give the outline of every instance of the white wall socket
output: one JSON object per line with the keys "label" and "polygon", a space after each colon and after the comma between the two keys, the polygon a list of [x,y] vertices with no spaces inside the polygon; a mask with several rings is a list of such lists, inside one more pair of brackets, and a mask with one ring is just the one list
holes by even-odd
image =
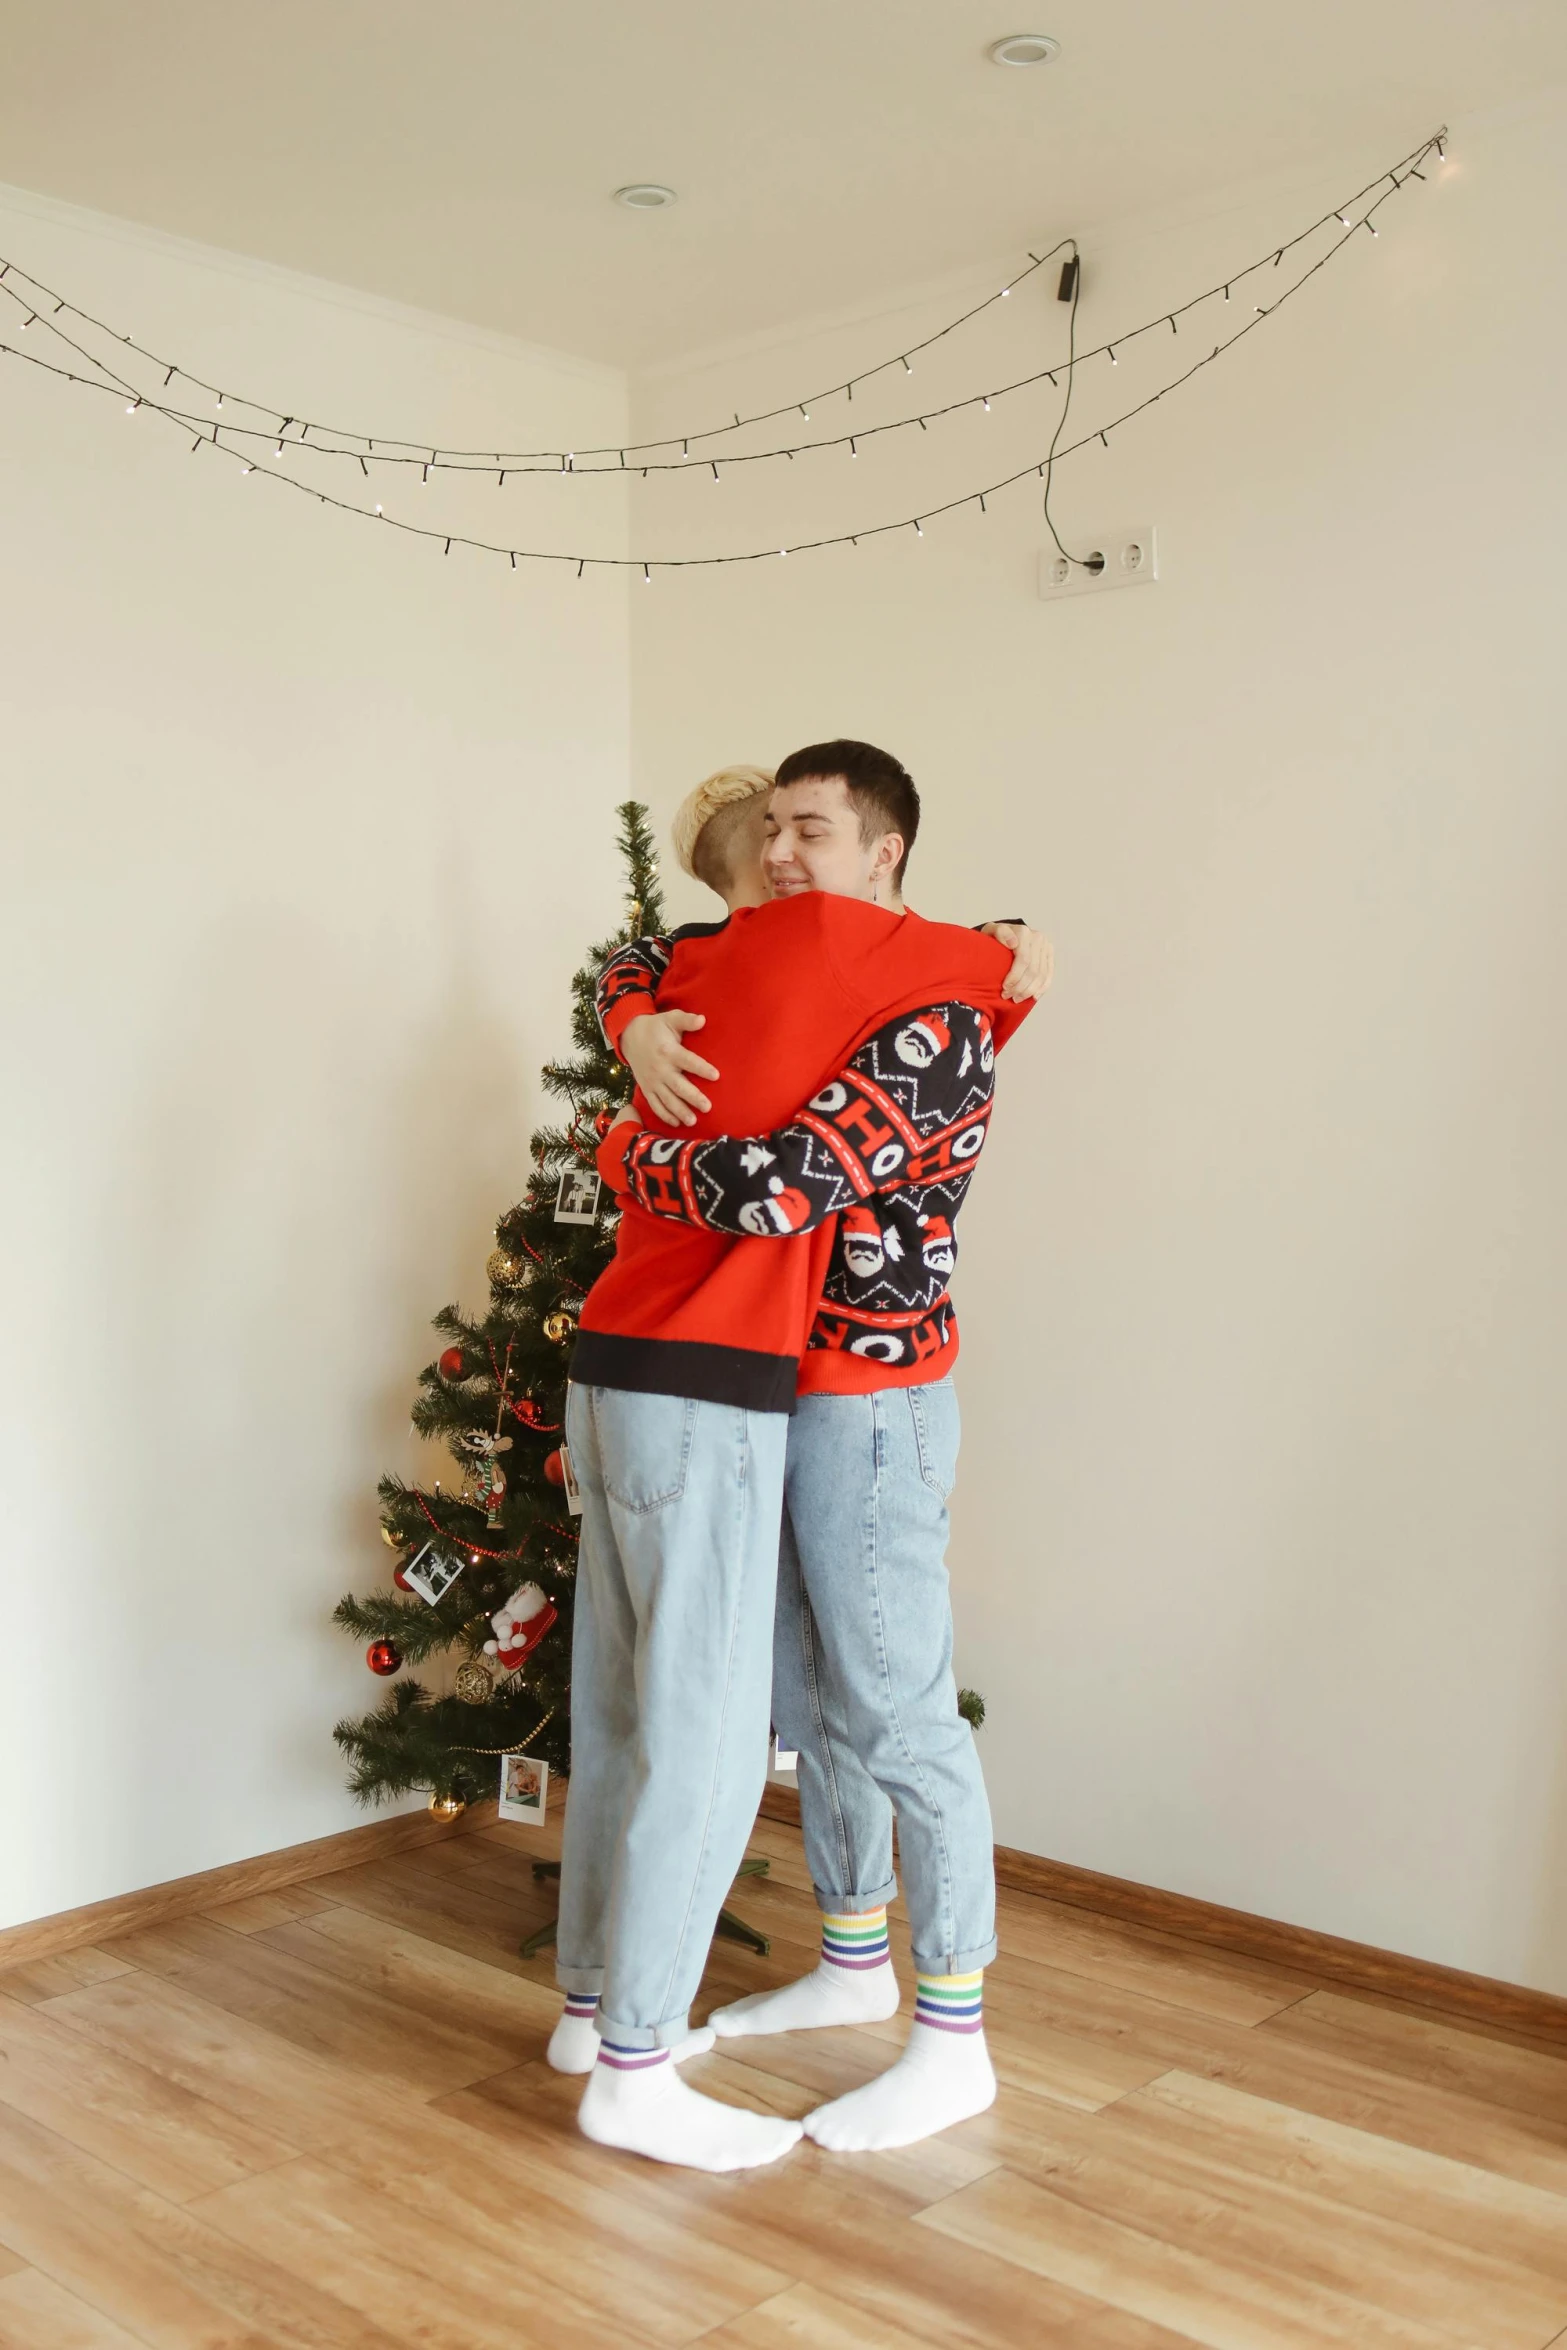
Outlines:
{"label": "white wall socket", "polygon": [[1153,525],[1127,526],[1096,534],[1079,530],[1072,534],[1075,552],[1090,560],[1083,562],[1071,560],[1054,547],[1039,555],[1039,595],[1045,600],[1059,600],[1152,582],[1158,579],[1157,533]]}

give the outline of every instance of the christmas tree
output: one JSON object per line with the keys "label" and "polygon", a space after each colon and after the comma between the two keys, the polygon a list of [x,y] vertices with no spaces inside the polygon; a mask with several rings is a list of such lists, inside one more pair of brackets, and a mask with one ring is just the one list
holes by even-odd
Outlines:
{"label": "christmas tree", "polygon": [[[333,1731],[351,1763],[350,1786],[366,1804],[420,1788],[446,1813],[498,1791],[501,1754],[520,1752],[568,1768],[571,1623],[578,1534],[562,1451],[567,1362],[582,1299],[613,1253],[616,1211],[593,1171],[596,1146],[632,1083],[603,1040],[593,1002],[598,971],[619,945],[664,927],[647,809],[633,800],[619,807],[619,842],[627,877],[627,918],[621,933],[595,946],[572,982],[572,1058],[545,1066],[545,1089],[570,1108],[564,1124],[542,1127],[532,1137],[532,1170],[524,1198],[501,1217],[486,1268],[492,1292],[482,1319],[448,1305],[433,1320],[446,1346],[420,1375],[412,1422],[422,1436],[445,1443],[456,1479],[413,1486],[391,1476],[380,1481],[382,1536],[397,1555],[391,1590],[340,1600],[333,1619],[366,1647],[370,1670],[395,1679],[379,1706]],[[450,1693],[436,1694],[409,1670],[441,1659]],[[515,1598],[517,1622],[506,1637],[490,1621]]]}

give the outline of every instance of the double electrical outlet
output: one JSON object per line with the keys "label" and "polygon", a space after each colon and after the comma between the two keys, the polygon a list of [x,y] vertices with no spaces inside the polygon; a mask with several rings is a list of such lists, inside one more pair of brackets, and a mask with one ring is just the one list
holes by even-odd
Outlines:
{"label": "double electrical outlet", "polygon": [[1081,561],[1052,548],[1042,553],[1039,560],[1039,593],[1044,600],[1058,600],[1156,581],[1158,577],[1157,531],[1150,525],[1125,527],[1096,535],[1079,533]]}

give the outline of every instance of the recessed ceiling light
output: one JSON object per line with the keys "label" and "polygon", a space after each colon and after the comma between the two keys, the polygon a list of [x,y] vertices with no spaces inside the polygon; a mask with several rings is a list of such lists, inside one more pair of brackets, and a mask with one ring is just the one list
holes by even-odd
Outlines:
{"label": "recessed ceiling light", "polygon": [[614,201],[627,208],[639,210],[650,210],[666,208],[677,201],[676,192],[667,186],[656,183],[636,183],[618,188],[614,193]]}
{"label": "recessed ceiling light", "polygon": [[1041,65],[1052,61],[1059,55],[1060,42],[1046,34],[1024,32],[1007,36],[991,45],[988,54],[991,60],[999,65],[1016,66]]}

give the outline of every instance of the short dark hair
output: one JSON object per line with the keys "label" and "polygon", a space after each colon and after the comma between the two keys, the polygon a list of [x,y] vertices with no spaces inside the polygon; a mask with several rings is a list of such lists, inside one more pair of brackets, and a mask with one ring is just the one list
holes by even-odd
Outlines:
{"label": "short dark hair", "polygon": [[899,887],[917,835],[920,817],[920,797],[911,775],[895,757],[871,744],[851,739],[840,739],[804,747],[785,758],[776,771],[775,790],[807,780],[843,779],[852,805],[859,812],[862,840],[867,844],[889,831],[899,833],[905,846],[892,880]]}

